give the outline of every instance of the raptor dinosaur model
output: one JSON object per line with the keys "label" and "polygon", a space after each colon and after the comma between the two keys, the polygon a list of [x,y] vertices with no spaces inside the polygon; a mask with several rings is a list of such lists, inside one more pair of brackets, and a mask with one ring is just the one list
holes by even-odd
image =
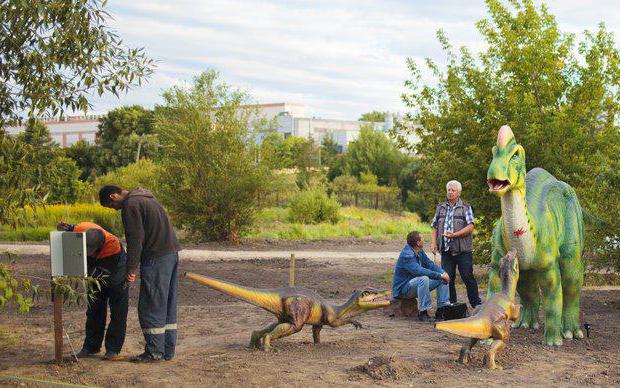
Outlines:
{"label": "raptor dinosaur model", "polygon": [[436,323],[434,328],[462,336],[471,338],[463,346],[460,352],[459,362],[465,364],[469,363],[471,348],[480,340],[492,338],[491,347],[486,356],[484,362],[491,369],[501,368],[495,361],[496,352],[503,350],[510,336],[511,322],[516,320],[519,315],[520,306],[514,303],[517,284],[519,277],[519,262],[516,256],[515,248],[509,250],[507,254],[501,261],[499,270],[501,282],[501,291],[493,295],[484,303],[476,307],[472,316],[467,318]]}
{"label": "raptor dinosaur model", "polygon": [[299,332],[305,324],[312,325],[313,338],[315,344],[320,342],[320,332],[324,324],[335,328],[349,323],[360,329],[362,324],[351,318],[373,309],[386,307],[390,305],[391,290],[377,290],[369,288],[354,292],[347,302],[340,306],[333,306],[315,292],[301,287],[290,287],[270,289],[260,289],[245,287],[210,277],[187,272],[184,277],[201,283],[224,293],[262,308],[272,313],[278,318],[277,322],[263,329],[252,332],[250,347],[268,351],[271,347],[271,341],[280,338]]}
{"label": "raptor dinosaur model", "polygon": [[489,273],[489,299],[500,290],[499,261],[509,248],[516,248],[521,273],[517,288],[523,307],[519,319],[514,326],[537,329],[541,290],[545,320],[544,331],[544,344],[562,346],[562,338],[583,338],[579,317],[579,307],[584,271],[582,256],[584,245],[584,235],[583,212],[574,190],[566,183],[558,180],[544,169],[534,168],[526,174],[525,152],[522,146],[517,143],[510,127],[502,126],[499,131],[496,145],[492,151],[493,159],[488,169],[487,180],[489,191],[500,197],[502,215],[493,232],[491,266]]}

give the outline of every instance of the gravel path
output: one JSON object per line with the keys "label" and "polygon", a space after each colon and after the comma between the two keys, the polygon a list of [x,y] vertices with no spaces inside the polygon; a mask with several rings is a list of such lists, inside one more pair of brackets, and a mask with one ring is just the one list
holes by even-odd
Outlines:
{"label": "gravel path", "polygon": [[[180,258],[184,260],[203,261],[240,260],[271,259],[288,259],[293,252],[296,258],[317,261],[323,261],[337,259],[349,259],[362,260],[366,262],[384,262],[387,260],[394,260],[398,257],[399,251],[368,252],[360,251],[336,251],[314,250],[219,250],[194,249],[185,249],[180,252]],[[37,244],[0,244],[0,252],[9,252],[24,255],[49,255],[49,246]]]}

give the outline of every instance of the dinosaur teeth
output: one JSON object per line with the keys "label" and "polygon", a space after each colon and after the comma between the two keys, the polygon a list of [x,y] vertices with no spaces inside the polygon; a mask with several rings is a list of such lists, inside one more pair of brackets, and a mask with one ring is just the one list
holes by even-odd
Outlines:
{"label": "dinosaur teeth", "polygon": [[510,186],[510,181],[508,180],[492,179],[488,179],[487,182],[490,191],[500,191],[505,189]]}

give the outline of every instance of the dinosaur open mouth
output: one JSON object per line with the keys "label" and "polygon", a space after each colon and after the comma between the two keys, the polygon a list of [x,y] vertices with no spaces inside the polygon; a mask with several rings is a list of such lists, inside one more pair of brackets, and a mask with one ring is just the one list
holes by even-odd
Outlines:
{"label": "dinosaur open mouth", "polygon": [[369,305],[380,306],[386,306],[390,304],[391,302],[390,298],[391,294],[391,291],[386,291],[386,292],[369,295],[364,298],[362,302],[365,304]]}
{"label": "dinosaur open mouth", "polygon": [[511,184],[509,180],[491,179],[487,180],[487,182],[489,187],[489,191],[496,192],[502,191],[509,187]]}

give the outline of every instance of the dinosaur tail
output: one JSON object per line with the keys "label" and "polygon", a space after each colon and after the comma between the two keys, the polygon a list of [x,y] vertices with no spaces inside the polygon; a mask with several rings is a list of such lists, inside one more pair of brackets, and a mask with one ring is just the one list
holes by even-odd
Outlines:
{"label": "dinosaur tail", "polygon": [[246,287],[225,281],[216,279],[208,276],[200,275],[190,272],[186,272],[184,276],[189,279],[193,280],[214,289],[222,292],[236,298],[260,307],[276,315],[280,314],[282,310],[282,303],[281,298],[277,293],[264,290]]}
{"label": "dinosaur tail", "polygon": [[454,320],[439,322],[435,324],[435,329],[445,331],[464,337],[483,339],[491,337],[492,333],[491,327],[486,320],[475,316],[456,320]]}

